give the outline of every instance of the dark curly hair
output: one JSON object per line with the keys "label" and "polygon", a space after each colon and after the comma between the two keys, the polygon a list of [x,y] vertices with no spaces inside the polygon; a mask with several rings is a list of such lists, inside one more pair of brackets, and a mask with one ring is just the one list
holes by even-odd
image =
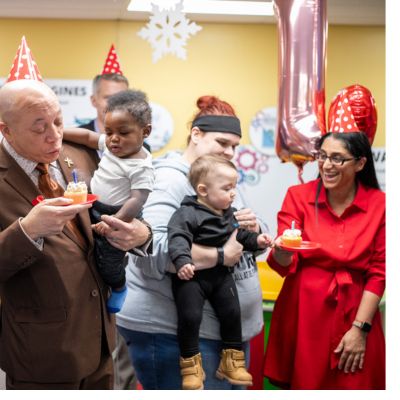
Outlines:
{"label": "dark curly hair", "polygon": [[117,93],[113,95],[108,98],[107,103],[106,112],[110,112],[116,110],[120,110],[127,111],[141,127],[145,127],[146,125],[151,124],[152,114],[151,108],[148,102],[147,95],[143,92],[139,90],[133,90],[129,89]]}

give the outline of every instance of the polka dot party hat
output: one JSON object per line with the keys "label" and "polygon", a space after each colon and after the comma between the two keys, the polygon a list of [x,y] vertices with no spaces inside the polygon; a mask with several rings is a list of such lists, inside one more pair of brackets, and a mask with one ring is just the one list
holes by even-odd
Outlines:
{"label": "polka dot party hat", "polygon": [[31,79],[35,80],[42,81],[42,76],[41,76],[36,63],[33,58],[31,51],[28,46],[25,37],[23,35],[20,46],[18,48],[17,53],[12,64],[10,74],[8,75],[7,82],[24,79]]}
{"label": "polka dot party hat", "polygon": [[328,131],[333,132],[356,132],[361,131],[365,133],[369,139],[370,145],[373,142],[377,126],[377,112],[374,98],[369,90],[361,85],[356,84],[340,90],[331,103],[328,116]]}
{"label": "polka dot party hat", "polygon": [[113,44],[112,44],[110,49],[106,60],[104,65],[102,75],[107,74],[115,73],[118,74],[123,75],[122,70],[121,72],[120,65],[118,59],[118,57]]}

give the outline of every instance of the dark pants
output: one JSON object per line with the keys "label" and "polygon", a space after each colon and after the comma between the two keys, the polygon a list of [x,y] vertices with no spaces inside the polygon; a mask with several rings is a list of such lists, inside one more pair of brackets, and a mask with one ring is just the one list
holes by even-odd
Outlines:
{"label": "dark pants", "polygon": [[240,311],[240,306],[236,286],[232,275],[226,267],[219,266],[209,269],[196,271],[194,276],[190,281],[182,280],[175,274],[172,275],[172,289],[177,308],[178,320],[178,339],[180,348],[181,356],[185,358],[191,357],[199,352],[199,331],[202,318],[204,303],[206,299],[210,302],[220,323],[220,333],[224,349],[230,348],[242,350],[241,320]]}
{"label": "dark pants", "polygon": [[114,390],[132,390],[136,389],[137,385],[137,381],[136,376],[125,340],[116,328],[116,347],[113,352],[112,355],[114,366]]}
{"label": "dark pants", "polygon": [[[104,282],[113,289],[124,287],[126,281],[125,276],[125,268],[127,263],[126,252],[112,246],[105,237],[94,232],[95,250],[95,257],[98,270]],[[112,206],[96,201],[90,210],[90,216],[92,224],[95,224],[101,221],[101,215],[112,215],[119,211],[122,206]]]}

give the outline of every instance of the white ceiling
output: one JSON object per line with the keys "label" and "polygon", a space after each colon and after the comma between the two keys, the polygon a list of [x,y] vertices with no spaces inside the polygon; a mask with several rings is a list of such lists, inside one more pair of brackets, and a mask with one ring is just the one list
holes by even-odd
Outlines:
{"label": "white ceiling", "polygon": [[[115,20],[148,20],[149,13],[134,13],[126,11],[129,0],[0,0],[0,18],[41,18],[64,19],[92,19]],[[328,0],[328,20],[330,24],[375,25],[385,25],[385,0]],[[187,14],[191,20],[202,22],[207,21],[223,22],[266,23],[275,23],[275,17],[249,17],[225,16],[195,15]]]}

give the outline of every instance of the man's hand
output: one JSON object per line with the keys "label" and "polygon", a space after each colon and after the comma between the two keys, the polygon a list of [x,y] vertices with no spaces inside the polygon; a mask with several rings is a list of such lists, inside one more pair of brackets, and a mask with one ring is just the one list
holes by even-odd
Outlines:
{"label": "man's hand", "polygon": [[236,240],[237,234],[238,229],[235,229],[228,240],[223,247],[224,251],[224,265],[228,267],[232,267],[239,262],[240,259],[242,255],[243,246]]}
{"label": "man's hand", "polygon": [[21,221],[21,225],[25,232],[32,240],[36,240],[39,238],[54,235],[61,233],[66,223],[74,218],[79,213],[91,207],[91,204],[85,204],[73,205],[71,199],[60,197],[61,198],[46,199],[35,206]]}
{"label": "man's hand", "polygon": [[272,247],[274,243],[273,238],[269,235],[265,233],[261,233],[263,234],[258,235],[257,239],[257,243],[260,248],[263,248]]}
{"label": "man's hand", "polygon": [[257,217],[256,216],[252,210],[248,208],[244,208],[246,209],[242,209],[235,212],[234,215],[239,224],[240,228],[255,232],[259,232],[259,225],[257,221]]}
{"label": "man's hand", "polygon": [[[114,217],[105,215],[102,215],[102,219],[106,226],[103,232],[105,236],[112,246],[124,251],[128,251],[141,246],[147,242],[149,235],[149,229],[145,224],[135,219],[131,222],[125,222]],[[93,224],[91,228],[95,228]]]}
{"label": "man's hand", "polygon": [[195,266],[192,264],[189,263],[182,266],[177,273],[178,277],[182,280],[189,280],[194,277]]}

